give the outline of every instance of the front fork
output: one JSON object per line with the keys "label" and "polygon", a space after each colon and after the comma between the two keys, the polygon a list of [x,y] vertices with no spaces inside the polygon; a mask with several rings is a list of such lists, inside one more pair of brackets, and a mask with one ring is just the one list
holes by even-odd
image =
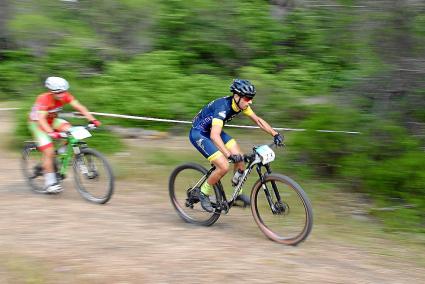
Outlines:
{"label": "front fork", "polygon": [[75,141],[68,141],[67,145],[67,149],[65,153],[61,154],[58,154],[58,158],[60,162],[60,167],[57,172],[58,172],[61,178],[63,179],[65,178],[68,167],[74,155],[76,159],[77,159],[81,152],[81,149],[87,147],[87,144],[83,142]]}
{"label": "front fork", "polygon": [[[269,163],[263,166],[266,168],[267,173],[262,175],[261,169],[261,165],[257,163],[257,169],[256,167],[257,172],[259,175],[263,190],[264,190],[266,197],[267,200],[270,206],[271,210],[273,214],[279,213],[279,209],[277,208],[276,207],[274,201],[273,203],[273,198],[270,193],[270,191],[266,184],[265,179],[266,174],[270,174],[272,173]],[[273,191],[277,201],[277,204],[281,203],[281,198],[275,182],[271,180]]]}
{"label": "front fork", "polygon": [[82,152],[81,154],[81,149],[89,148],[85,142],[78,142],[73,145],[72,149],[77,166],[81,173],[87,177],[87,178],[92,179],[98,176],[98,174],[92,160],[90,156],[87,156],[87,160],[85,162],[84,158],[84,154]]}

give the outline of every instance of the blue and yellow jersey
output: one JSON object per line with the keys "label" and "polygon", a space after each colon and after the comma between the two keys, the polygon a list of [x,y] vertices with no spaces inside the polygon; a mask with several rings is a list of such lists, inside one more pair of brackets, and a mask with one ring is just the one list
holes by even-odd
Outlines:
{"label": "blue and yellow jersey", "polygon": [[217,125],[224,126],[225,123],[229,121],[234,117],[241,112],[248,116],[252,115],[253,113],[252,109],[248,106],[245,110],[240,110],[236,103],[234,101],[232,96],[222,97],[211,102],[200,110],[200,111],[194,118],[192,122],[192,127],[203,132],[210,132],[212,125]]}

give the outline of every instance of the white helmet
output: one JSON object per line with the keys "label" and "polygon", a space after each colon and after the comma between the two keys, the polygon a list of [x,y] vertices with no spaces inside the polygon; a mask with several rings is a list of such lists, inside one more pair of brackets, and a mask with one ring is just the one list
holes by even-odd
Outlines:
{"label": "white helmet", "polygon": [[45,86],[54,93],[57,93],[65,91],[69,89],[69,83],[64,79],[60,77],[48,77],[45,82]]}

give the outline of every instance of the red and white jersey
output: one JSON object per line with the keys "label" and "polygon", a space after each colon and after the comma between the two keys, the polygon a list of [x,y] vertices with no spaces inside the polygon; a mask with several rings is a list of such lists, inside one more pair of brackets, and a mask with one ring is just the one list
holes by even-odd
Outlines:
{"label": "red and white jersey", "polygon": [[39,120],[39,112],[47,112],[47,119],[48,123],[52,123],[53,119],[57,117],[57,113],[62,110],[64,105],[69,104],[76,99],[68,92],[64,92],[59,94],[54,94],[50,92],[41,94],[37,97],[36,101],[31,110],[29,117],[30,120],[35,121]]}

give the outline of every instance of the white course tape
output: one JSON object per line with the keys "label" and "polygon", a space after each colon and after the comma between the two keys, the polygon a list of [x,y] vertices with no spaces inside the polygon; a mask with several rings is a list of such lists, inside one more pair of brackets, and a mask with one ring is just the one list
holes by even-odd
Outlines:
{"label": "white course tape", "polygon": [[[136,116],[116,114],[104,113],[94,112],[90,112],[91,114],[99,116],[113,117],[120,118],[140,120],[154,121],[163,122],[179,123],[186,124],[192,124],[192,121],[186,121],[169,119],[165,119],[148,117]],[[352,131],[344,131],[322,130],[316,130],[314,131],[321,132],[336,133],[357,134],[361,134],[360,132]],[[226,127],[243,128],[258,129],[261,127],[255,126],[250,126],[238,125],[226,124]],[[307,131],[307,129],[282,128],[276,127],[272,127],[276,130],[293,131]]]}
{"label": "white course tape", "polygon": [[[94,112],[90,112],[91,114],[99,116],[111,117],[127,119],[140,120],[150,121],[167,122],[172,123],[189,124],[193,123],[190,121],[179,120],[167,119],[148,117],[117,114],[106,113]],[[333,133],[356,134],[361,134],[361,132],[353,131],[347,131],[325,130],[311,130],[313,131],[327,133]],[[255,129],[259,129],[259,126],[252,126],[238,125],[226,124],[226,127],[242,128]],[[278,127],[274,127],[275,130],[294,131],[302,132],[303,131],[309,131],[306,129],[282,128]],[[0,108],[0,111],[18,110],[21,108]],[[75,117],[80,117],[82,116],[78,113],[75,112],[70,114]]]}
{"label": "white course tape", "polygon": [[18,110],[21,108],[0,108],[0,111],[7,111],[14,110]]}

